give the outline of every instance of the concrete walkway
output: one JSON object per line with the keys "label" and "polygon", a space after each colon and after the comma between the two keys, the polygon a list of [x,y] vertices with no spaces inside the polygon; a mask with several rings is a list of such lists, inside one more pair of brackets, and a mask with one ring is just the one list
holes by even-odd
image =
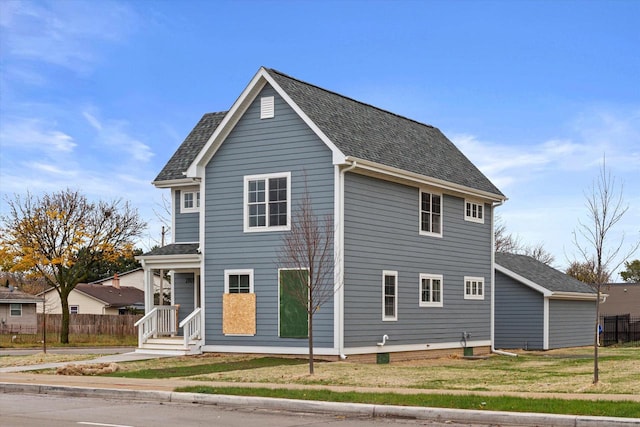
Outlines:
{"label": "concrete walkway", "polygon": [[113,354],[90,360],[5,368],[0,368],[0,393],[63,394],[69,395],[121,399],[151,400],[236,406],[250,405],[263,408],[296,411],[314,411],[375,416],[399,416],[420,419],[501,425],[582,426],[640,426],[640,419],[533,414],[488,411],[458,410],[434,408],[396,407],[381,405],[366,405],[236,396],[210,395],[187,393],[177,393],[173,391],[176,387],[203,385],[215,387],[248,387],[328,390],[342,392],[354,391],[373,393],[391,392],[402,394],[428,393],[490,396],[509,395],[527,398],[547,398],[618,401],[626,400],[640,402],[640,395],[582,394],[519,392],[515,393],[449,390],[432,390],[401,388],[384,388],[283,384],[214,382],[179,379],[141,379],[95,376],[70,376],[32,373],[27,371],[49,369],[70,364],[88,364],[133,361],[158,357],[153,355],[131,352],[122,354]]}

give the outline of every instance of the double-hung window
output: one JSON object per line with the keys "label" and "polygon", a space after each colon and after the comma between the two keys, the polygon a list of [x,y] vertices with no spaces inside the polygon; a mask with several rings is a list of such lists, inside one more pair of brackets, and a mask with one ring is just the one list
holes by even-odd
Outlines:
{"label": "double-hung window", "polygon": [[465,220],[480,223],[484,223],[484,204],[476,202],[467,200],[465,200]]}
{"label": "double-hung window", "polygon": [[466,277],[465,275],[464,280],[464,299],[471,299],[484,300],[484,278],[480,277]]}
{"label": "double-hung window", "polygon": [[443,275],[424,274],[420,274],[420,297],[419,306],[424,307],[443,307]]}
{"label": "double-hung window", "polygon": [[383,295],[383,316],[382,321],[393,321],[397,320],[397,285],[398,275],[397,271],[383,271],[383,281],[382,285]]}
{"label": "double-hung window", "polygon": [[276,174],[245,176],[244,181],[244,232],[257,231],[290,230],[290,214],[291,210],[290,195],[291,176],[290,172]]}
{"label": "double-hung window", "polygon": [[200,207],[200,191],[196,189],[187,189],[181,191],[181,195],[180,210],[181,213],[198,212]]}
{"label": "double-hung window", "polygon": [[10,306],[10,316],[13,317],[21,317],[22,315],[22,304],[20,303],[11,303]]}
{"label": "double-hung window", "polygon": [[420,191],[420,234],[442,237],[442,195],[423,191]]}

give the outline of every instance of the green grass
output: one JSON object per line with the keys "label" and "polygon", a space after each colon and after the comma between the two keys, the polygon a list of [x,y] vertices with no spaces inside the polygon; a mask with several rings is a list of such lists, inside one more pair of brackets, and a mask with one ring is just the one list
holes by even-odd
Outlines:
{"label": "green grass", "polygon": [[158,379],[180,377],[185,377],[222,372],[234,371],[288,365],[295,365],[307,363],[308,360],[268,357],[229,362],[205,364],[185,366],[178,366],[130,371],[115,372],[104,376],[135,378],[154,379]]}
{"label": "green grass", "polygon": [[538,399],[503,396],[458,395],[436,394],[415,394],[338,392],[327,390],[303,390],[233,387],[190,386],[177,388],[177,392],[269,397],[306,400],[410,406],[503,411],[545,413],[573,415],[602,416],[636,418],[640,418],[640,406],[637,402],[625,401],[603,401],[552,399],[548,398]]}

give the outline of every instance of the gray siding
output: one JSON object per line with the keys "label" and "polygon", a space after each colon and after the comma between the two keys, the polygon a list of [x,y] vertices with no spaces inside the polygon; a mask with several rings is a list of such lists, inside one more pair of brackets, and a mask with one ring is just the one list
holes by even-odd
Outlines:
{"label": "gray siding", "polygon": [[[248,175],[287,172],[292,173],[292,217],[297,203],[304,192],[305,177],[316,215],[333,214],[334,176],[331,152],[277,94],[270,86],[266,86],[239,121],[206,167],[205,228],[205,269],[206,345],[307,346],[307,339],[283,339],[278,337],[278,276],[277,253],[281,244],[282,232],[264,232],[244,233],[243,228],[243,194],[244,176]],[[224,269],[253,269],[256,300],[257,334],[252,337],[226,336],[222,334],[222,297],[224,290]],[[333,300],[321,308],[314,317],[314,345],[333,347]],[[275,96],[275,118],[259,120],[260,96]]]}
{"label": "gray siding", "polygon": [[549,322],[550,326],[549,339],[549,345],[550,349],[557,348],[593,345],[594,340],[595,320],[595,301],[550,300],[549,305]]}
{"label": "gray siding", "polygon": [[180,305],[178,316],[180,322],[181,321],[194,311],[195,307],[194,300],[194,273],[174,273],[174,303]]}
{"label": "gray siding", "polygon": [[[419,189],[347,172],[345,180],[345,258],[344,308],[345,347],[374,346],[387,333],[390,345],[402,345],[459,342],[464,331],[471,334],[470,340],[490,340],[491,259],[491,206],[485,203],[486,216],[484,225],[464,220],[463,199],[447,195],[443,196],[443,238],[419,235]],[[419,307],[419,273],[443,274],[443,307]],[[398,298],[397,321],[382,321],[382,270],[398,271]],[[464,300],[463,276],[479,276],[484,278],[485,300]]]}
{"label": "gray siding", "polygon": [[495,339],[494,343],[496,348],[508,348],[513,349],[517,348],[541,350],[544,346],[544,298],[542,294],[496,270],[495,277]]}
{"label": "gray siding", "polygon": [[180,213],[180,189],[175,192],[175,198],[174,202],[175,210],[174,214],[175,218],[174,224],[175,228],[173,241],[176,243],[184,243],[188,242],[193,243],[199,241],[199,213],[190,212],[186,213]]}

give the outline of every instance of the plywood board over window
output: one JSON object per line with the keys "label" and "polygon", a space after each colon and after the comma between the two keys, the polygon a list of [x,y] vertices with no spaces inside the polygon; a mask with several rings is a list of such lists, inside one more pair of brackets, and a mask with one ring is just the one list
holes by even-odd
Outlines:
{"label": "plywood board over window", "polygon": [[228,294],[223,294],[223,333],[226,335],[256,335],[256,295],[253,293],[240,293]]}

